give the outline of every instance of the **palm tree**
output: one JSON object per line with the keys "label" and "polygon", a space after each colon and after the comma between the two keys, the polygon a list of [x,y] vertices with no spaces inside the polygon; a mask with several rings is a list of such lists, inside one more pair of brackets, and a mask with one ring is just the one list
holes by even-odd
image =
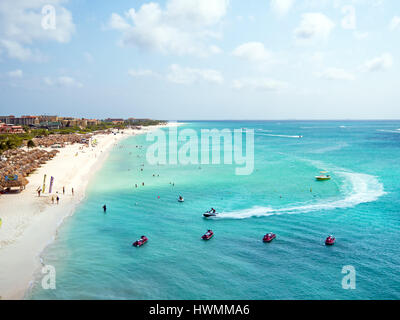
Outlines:
{"label": "palm tree", "polygon": [[35,147],[35,143],[31,140],[30,139],[27,143],[27,145],[28,149],[33,148]]}

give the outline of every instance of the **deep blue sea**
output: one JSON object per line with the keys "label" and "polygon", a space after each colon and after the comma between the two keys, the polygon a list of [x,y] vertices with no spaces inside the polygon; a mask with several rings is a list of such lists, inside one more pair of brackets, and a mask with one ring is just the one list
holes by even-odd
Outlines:
{"label": "deep blue sea", "polygon": [[[400,121],[228,121],[224,122],[191,122],[179,127],[179,131],[185,129],[238,129],[243,128],[254,129],[254,170],[251,175],[241,176],[235,174],[236,165],[183,165],[179,164],[149,165],[145,156],[149,144],[145,135],[127,138],[117,145],[89,185],[86,198],[60,228],[57,238],[43,253],[44,263],[56,267],[56,290],[44,290],[41,286],[41,275],[39,271],[27,299],[400,299]],[[356,289],[342,289],[342,266],[354,266],[356,273]],[[201,215],[211,207],[221,213],[218,219],[206,220]],[[141,248],[132,248],[132,242],[144,234],[150,241]],[[332,177],[331,181],[319,182],[314,179],[321,171],[328,171]],[[262,236],[272,231],[278,236],[272,243],[262,243]],[[199,239],[208,229],[212,229],[216,235],[209,242]],[[338,242],[330,247],[323,245],[328,234],[334,234]],[[185,203],[177,203],[178,194],[184,196]],[[103,214],[102,205],[107,204],[107,213]]]}

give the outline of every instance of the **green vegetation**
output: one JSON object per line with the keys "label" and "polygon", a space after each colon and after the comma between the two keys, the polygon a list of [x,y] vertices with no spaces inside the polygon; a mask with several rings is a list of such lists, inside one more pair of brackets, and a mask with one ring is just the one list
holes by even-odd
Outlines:
{"label": "green vegetation", "polygon": [[21,146],[22,146],[23,142],[25,139],[16,134],[0,134],[0,154],[5,151],[11,149],[17,148]]}
{"label": "green vegetation", "polygon": [[137,119],[133,120],[126,120],[125,123],[129,125],[142,126],[152,126],[166,123],[166,121],[157,120],[145,119]]}
{"label": "green vegetation", "polygon": [[156,125],[161,124],[166,122],[164,121],[153,120],[147,119],[142,120],[126,121],[122,124],[116,124],[103,122],[97,125],[89,126],[85,128],[75,127],[68,127],[57,129],[31,129],[27,126],[23,127],[26,132],[18,134],[0,134],[0,154],[7,150],[16,148],[21,147],[24,143],[24,141],[28,141],[28,147],[34,147],[33,138],[38,137],[43,137],[47,136],[51,134],[71,134],[76,133],[83,134],[92,133],[92,132],[110,129],[118,129],[122,130],[131,125],[140,126],[145,126]]}

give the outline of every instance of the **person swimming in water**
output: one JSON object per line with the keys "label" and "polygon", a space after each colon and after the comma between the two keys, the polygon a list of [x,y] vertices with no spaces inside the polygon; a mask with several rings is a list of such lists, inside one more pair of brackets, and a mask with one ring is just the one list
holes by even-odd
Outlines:
{"label": "person swimming in water", "polygon": [[103,205],[103,210],[105,213],[107,209],[106,205]]}

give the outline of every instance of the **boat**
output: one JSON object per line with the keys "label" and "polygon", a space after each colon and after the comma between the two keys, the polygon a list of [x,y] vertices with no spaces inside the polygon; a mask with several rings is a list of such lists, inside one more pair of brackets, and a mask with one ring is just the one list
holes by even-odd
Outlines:
{"label": "boat", "polygon": [[145,236],[143,236],[138,240],[136,240],[133,244],[133,246],[138,247],[140,247],[145,244],[148,240],[149,239]]}
{"label": "boat", "polygon": [[215,217],[219,214],[215,211],[211,211],[211,210],[206,212],[202,215],[207,218],[214,217]]}
{"label": "boat", "polygon": [[201,238],[204,240],[208,240],[212,238],[214,234],[212,230],[208,230]]}
{"label": "boat", "polygon": [[275,234],[271,232],[267,234],[263,237],[263,242],[268,242],[268,243],[275,239],[276,238],[276,234]]}
{"label": "boat", "polygon": [[335,244],[336,239],[335,238],[335,237],[331,235],[327,237],[325,241],[325,245],[331,245]]}
{"label": "boat", "polygon": [[331,177],[332,176],[328,175],[326,171],[321,171],[321,173],[320,171],[321,175],[315,177],[317,181],[326,181],[331,179]]}

